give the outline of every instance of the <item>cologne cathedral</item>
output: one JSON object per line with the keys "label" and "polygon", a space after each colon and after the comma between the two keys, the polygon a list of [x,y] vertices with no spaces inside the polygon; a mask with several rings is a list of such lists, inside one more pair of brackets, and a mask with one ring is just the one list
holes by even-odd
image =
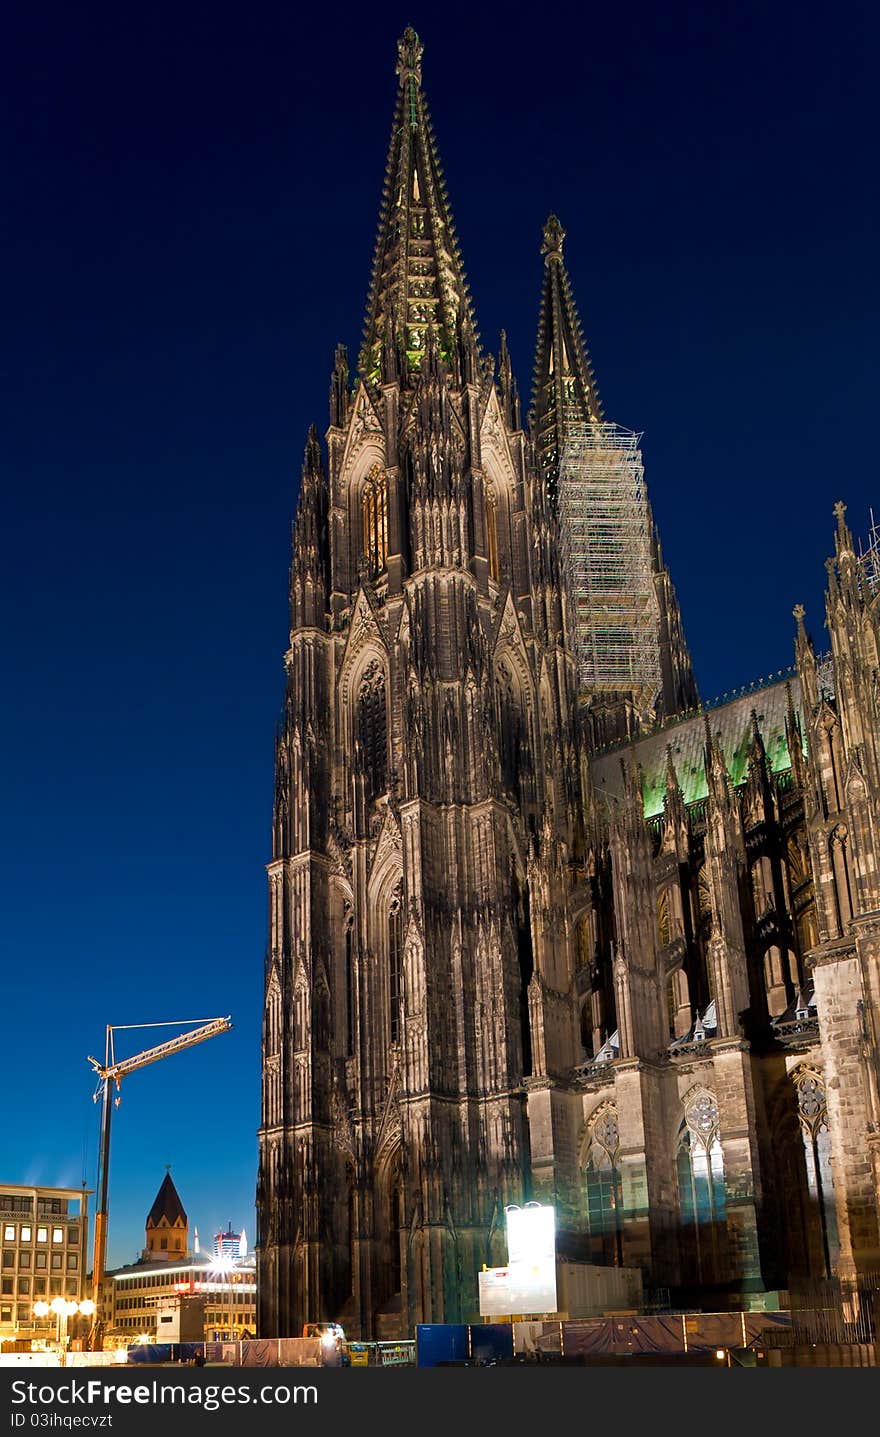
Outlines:
{"label": "cologne cathedral", "polygon": [[264,1012],[258,1208],[259,1332],[296,1335],[306,1320],[338,1320],[363,1339],[411,1335],[416,1323],[475,1320],[480,1268],[505,1263],[504,1206],[534,1200],[554,1204],[560,1257],[642,1270],[645,1292],[714,1311],[832,1275],[854,1281],[880,1264],[877,1022],[880,999],[880,632],[876,546],[856,546],[839,502],[826,598],[830,653],[817,654],[797,608],[792,671],[711,709],[700,705],[679,611],[645,490],[636,435],[606,422],[564,260],[562,227],[553,216],[545,226],[533,391],[524,415],[503,334],[496,361],[481,349],[424,92],[419,38],[409,29],[398,44],[397,94],[363,340],[356,368],[336,349],[325,443],[309,432],[294,526],[285,699],[277,736]]}

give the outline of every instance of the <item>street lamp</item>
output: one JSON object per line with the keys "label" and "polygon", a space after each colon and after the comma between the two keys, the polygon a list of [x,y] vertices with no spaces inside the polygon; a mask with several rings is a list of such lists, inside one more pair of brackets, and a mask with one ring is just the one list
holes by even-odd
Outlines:
{"label": "street lamp", "polygon": [[66,1351],[68,1343],[67,1323],[70,1317],[78,1313],[88,1317],[95,1313],[95,1305],[91,1298],[78,1302],[58,1296],[54,1298],[50,1304],[42,1300],[35,1302],[33,1306],[34,1317],[42,1319],[53,1313],[56,1318],[56,1340],[62,1351]]}

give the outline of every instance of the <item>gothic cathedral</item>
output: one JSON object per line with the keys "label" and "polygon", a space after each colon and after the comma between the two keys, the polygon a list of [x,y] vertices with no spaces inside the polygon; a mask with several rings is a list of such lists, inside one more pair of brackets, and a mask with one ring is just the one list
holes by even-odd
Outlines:
{"label": "gothic cathedral", "polygon": [[[533,393],[525,424],[503,334],[497,364],[481,349],[421,80],[421,43],[409,29],[398,44],[398,89],[362,349],[355,375],[337,348],[325,447],[309,432],[293,536],[286,694],[276,747],[258,1188],[259,1332],[296,1336],[306,1320],[336,1319],[363,1339],[411,1335],[416,1323],[474,1319],[479,1269],[505,1262],[504,1205],[535,1199],[554,1203],[560,1256],[642,1269],[645,1287],[709,1308],[833,1273],[851,1279],[880,1262],[877,1014],[880,1001],[880,626],[873,549],[857,552],[840,504],[827,599],[831,654],[816,655],[797,609],[796,670],[709,711],[700,706],[678,608],[629,434],[605,423],[563,258],[563,229],[548,220]],[[620,472],[629,527],[614,529],[589,496]],[[596,554],[606,545],[603,585],[620,599],[598,603]],[[565,537],[585,512],[584,562]]]}

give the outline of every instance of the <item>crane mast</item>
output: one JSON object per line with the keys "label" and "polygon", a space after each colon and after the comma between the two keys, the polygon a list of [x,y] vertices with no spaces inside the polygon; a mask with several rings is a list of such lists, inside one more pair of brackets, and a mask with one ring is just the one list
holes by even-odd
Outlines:
{"label": "crane mast", "polygon": [[112,1111],[114,1106],[113,1087],[119,1092],[122,1078],[146,1066],[231,1029],[231,1018],[227,1016],[201,1022],[200,1026],[132,1056],[116,1060],[114,1034],[125,1029],[172,1026],[199,1020],[181,1020],[157,1024],[107,1025],[104,1064],[90,1055],[88,1059],[100,1079],[94,1098],[101,1094],[102,1108],[98,1171],[98,1199],[95,1215],[93,1271],[93,1296],[96,1314],[91,1343],[92,1347],[97,1347],[103,1326],[102,1313],[102,1290],[105,1273],[108,1216],[110,1140]]}

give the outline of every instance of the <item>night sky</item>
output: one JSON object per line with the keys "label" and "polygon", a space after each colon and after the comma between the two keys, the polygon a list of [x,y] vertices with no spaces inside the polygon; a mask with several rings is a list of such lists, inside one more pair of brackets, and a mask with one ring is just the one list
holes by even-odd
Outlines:
{"label": "night sky", "polygon": [[[95,1184],[97,1116],[87,1055],[102,1052],[104,1025],[232,1014],[236,1030],[129,1078],[114,1124],[109,1255],[112,1264],[134,1259],[166,1162],[203,1240],[230,1220],[253,1240],[260,1025],[274,728],[282,697],[290,527],[307,424],[324,427],[334,344],[359,344],[395,90],[396,36],[411,22],[425,41],[423,74],[484,346],[493,353],[505,326],[522,393],[529,394],[541,276],[540,227],[554,209],[568,232],[565,253],[608,418],[643,432],[647,479],[704,698],[788,666],[797,600],[822,648],[824,561],[832,546],[834,500],[845,498],[854,530],[865,535],[874,492],[877,287],[876,84],[880,31],[873,4],[535,5],[526,24],[503,6],[114,5],[46,6],[36,0],[6,13],[0,90],[3,360],[0,437],[6,535],[2,561],[2,981],[4,1078],[0,1181]],[[127,1053],[161,1038],[150,1032],[127,1035]]]}

